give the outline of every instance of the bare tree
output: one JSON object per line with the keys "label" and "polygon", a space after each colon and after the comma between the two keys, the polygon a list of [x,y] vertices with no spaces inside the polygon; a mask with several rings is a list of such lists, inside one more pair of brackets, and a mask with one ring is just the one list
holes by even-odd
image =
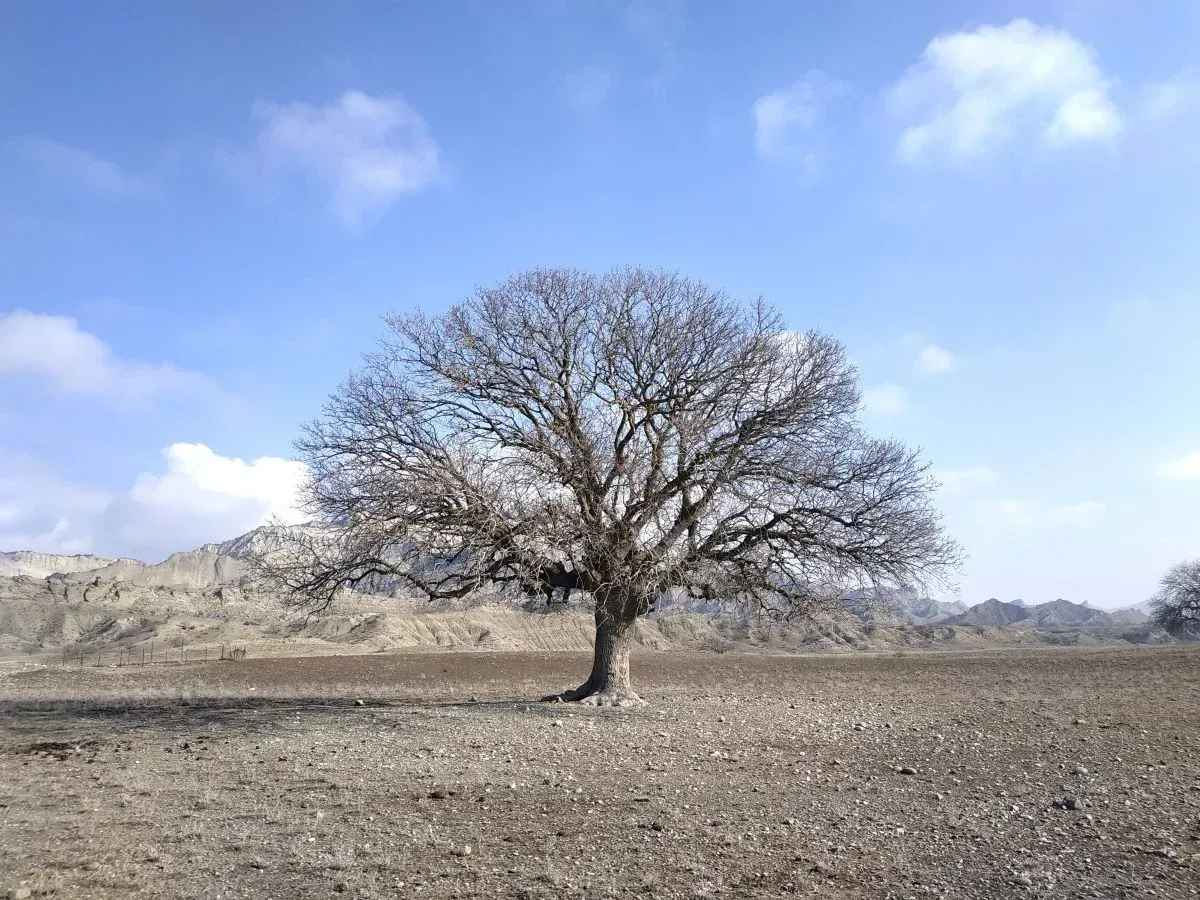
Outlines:
{"label": "bare tree", "polygon": [[914,586],[941,579],[959,562],[959,548],[944,536],[933,503],[936,485],[916,453],[893,441],[871,440],[858,428],[856,374],[838,343],[822,334],[788,332],[778,312],[761,301],[743,305],[697,281],[667,272],[631,269],[600,276],[565,270],[534,270],[483,290],[436,318],[419,313],[387,318],[390,334],[326,404],[323,417],[307,426],[296,447],[311,471],[307,494],[310,510],[329,529],[302,535],[267,567],[276,581],[319,610],[365,578],[399,576],[432,598],[461,597],[488,587],[551,596],[555,588],[581,591],[595,603],[596,636],[593,669],[585,684],[555,697],[601,705],[637,703],[628,675],[633,626],[667,592],[748,605],[776,615],[808,610],[852,587]]}
{"label": "bare tree", "polygon": [[1184,637],[1200,637],[1200,559],[1175,564],[1162,578],[1157,592],[1151,599],[1151,615],[1156,623],[1172,634]]}

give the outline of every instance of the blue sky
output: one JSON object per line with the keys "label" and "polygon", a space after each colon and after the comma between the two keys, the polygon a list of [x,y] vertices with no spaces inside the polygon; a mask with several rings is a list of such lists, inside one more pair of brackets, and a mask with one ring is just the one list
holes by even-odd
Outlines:
{"label": "blue sky", "polygon": [[784,310],[793,328],[821,328],[842,339],[862,373],[868,427],[920,445],[943,477],[946,522],[970,553],[961,599],[1085,600],[1105,606],[1142,601],[1168,564],[1200,554],[1200,296],[1200,6],[1190,0],[1083,0],[806,4],[776,0],[541,0],[439,3],[209,2],[94,4],[49,1],[0,5],[0,518],[0,548],[155,557],[235,534],[291,507],[291,438],[380,333],[380,314],[418,306],[438,311],[480,285],[535,265],[567,265],[599,270],[629,264],[676,268],[747,298],[762,294]]}

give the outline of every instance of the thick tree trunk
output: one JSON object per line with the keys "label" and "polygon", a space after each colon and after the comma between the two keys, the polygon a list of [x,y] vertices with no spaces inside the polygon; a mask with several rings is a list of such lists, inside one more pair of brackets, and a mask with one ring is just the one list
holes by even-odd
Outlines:
{"label": "thick tree trunk", "polygon": [[544,698],[549,701],[581,702],[587,705],[604,706],[635,706],[643,702],[632,689],[630,678],[630,655],[633,643],[633,629],[637,610],[629,608],[629,604],[598,601],[596,611],[596,632],[592,672],[586,682],[576,689]]}

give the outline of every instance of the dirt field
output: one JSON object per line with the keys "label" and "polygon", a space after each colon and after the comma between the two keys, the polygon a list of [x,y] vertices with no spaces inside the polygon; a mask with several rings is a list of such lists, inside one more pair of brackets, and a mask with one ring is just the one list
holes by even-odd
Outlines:
{"label": "dirt field", "polygon": [[441,653],[261,660],[155,669],[40,670],[0,677],[0,888],[14,897],[357,898],[768,897],[1188,897],[1200,892],[1200,648],[1165,647],[1134,650],[1042,650],[947,654],[790,656],[646,653],[635,660],[636,686],[652,705],[634,710],[591,710],[525,701],[582,681],[588,661],[582,654]]}

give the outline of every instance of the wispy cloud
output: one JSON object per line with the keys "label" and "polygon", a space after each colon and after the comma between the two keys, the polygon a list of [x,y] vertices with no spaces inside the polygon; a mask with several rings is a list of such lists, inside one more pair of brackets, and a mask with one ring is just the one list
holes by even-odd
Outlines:
{"label": "wispy cloud", "polygon": [[941,484],[944,491],[951,493],[964,493],[992,485],[997,482],[998,478],[994,470],[986,466],[976,466],[964,468],[935,470],[934,476]]}
{"label": "wispy cloud", "polygon": [[679,64],[678,44],[686,25],[686,0],[626,0],[622,13],[622,21],[627,32],[646,50],[653,62],[654,70],[648,81],[651,90],[661,93],[675,73]]}
{"label": "wispy cloud", "polygon": [[1148,84],[1143,90],[1141,100],[1141,112],[1150,119],[1161,120],[1172,118],[1187,109],[1200,104],[1200,74],[1192,70],[1185,70],[1168,79]]}
{"label": "wispy cloud", "polygon": [[243,165],[266,176],[296,177],[315,180],[329,193],[329,210],[347,227],[357,228],[383,215],[400,197],[425,189],[444,177],[440,151],[420,114],[400,97],[374,97],[352,89],[328,106],[315,106],[301,101],[281,105],[260,103],[253,112],[262,125],[255,150],[238,158]]}
{"label": "wispy cloud", "polygon": [[205,375],[180,369],[171,365],[122,360],[106,344],[94,335],[81,329],[74,318],[17,311],[0,317],[0,376],[32,376],[63,393],[96,396],[143,405],[165,395],[183,393],[221,395],[219,388]]}
{"label": "wispy cloud", "polygon": [[97,194],[113,196],[136,192],[142,186],[139,179],[127,173],[116,164],[90,151],[70,146],[42,136],[25,136],[12,141],[10,146],[27,164],[35,168],[44,177],[79,187]]}
{"label": "wispy cloud", "polygon": [[902,386],[894,384],[884,384],[865,389],[862,396],[863,407],[869,412],[880,415],[894,415],[907,411],[909,407],[909,399],[907,390]]}
{"label": "wispy cloud", "polygon": [[588,67],[572,73],[564,80],[569,104],[574,111],[582,113],[595,109],[608,97],[612,79],[608,70],[598,67]]}
{"label": "wispy cloud", "polygon": [[1004,26],[983,26],[975,30],[939,35],[928,44],[920,61],[887,91],[889,104],[896,117],[911,122],[903,130],[897,150],[899,159],[910,162],[925,159],[939,153],[958,160],[976,156],[1023,133],[1036,132],[1047,146],[1110,139],[1122,130],[1124,120],[1109,96],[1111,82],[1097,64],[1094,51],[1065,30],[1040,26],[1026,19],[1017,19]]}
{"label": "wispy cloud", "polygon": [[951,352],[935,344],[929,344],[921,350],[915,362],[915,369],[922,374],[929,375],[944,374],[954,370],[957,365],[957,361]]}
{"label": "wispy cloud", "polygon": [[1176,459],[1165,462],[1159,466],[1158,471],[1161,476],[1172,478],[1200,478],[1200,450],[1196,450]]}
{"label": "wispy cloud", "polygon": [[831,80],[819,72],[815,71],[785,88],[759,97],[752,106],[755,125],[755,146],[760,156],[778,162],[791,162],[799,165],[807,175],[812,176],[820,171],[825,140],[824,127],[825,108],[830,101],[846,94],[849,90],[848,83]]}

